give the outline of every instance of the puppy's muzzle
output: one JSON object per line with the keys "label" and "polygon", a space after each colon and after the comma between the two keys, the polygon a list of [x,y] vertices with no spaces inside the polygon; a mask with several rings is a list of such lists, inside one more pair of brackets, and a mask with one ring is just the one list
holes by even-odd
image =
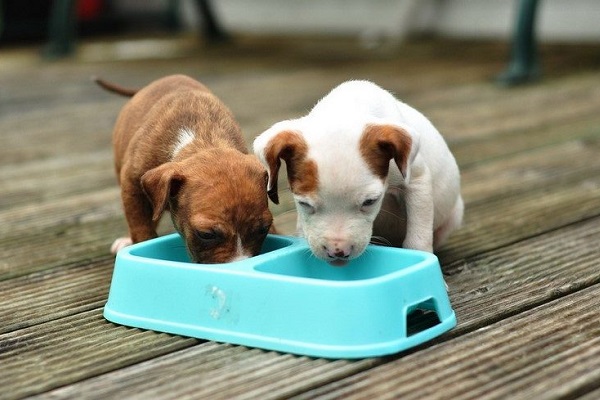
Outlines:
{"label": "puppy's muzzle", "polygon": [[350,259],[350,257],[354,249],[354,245],[347,241],[340,239],[328,239],[322,247],[325,254],[329,263],[336,266],[342,266],[346,264]]}

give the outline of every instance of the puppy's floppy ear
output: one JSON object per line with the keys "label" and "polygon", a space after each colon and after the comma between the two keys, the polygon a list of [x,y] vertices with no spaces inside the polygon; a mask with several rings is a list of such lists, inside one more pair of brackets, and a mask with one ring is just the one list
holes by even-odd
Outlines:
{"label": "puppy's floppy ear", "polygon": [[152,204],[153,210],[153,215],[152,219],[156,221],[160,218],[167,206],[169,198],[175,196],[181,187],[185,179],[184,175],[179,170],[177,164],[173,162],[169,162],[161,165],[153,169],[148,171],[142,176],[141,181],[142,187]]}
{"label": "puppy's floppy ear", "polygon": [[389,161],[393,158],[405,180],[409,183],[411,166],[418,151],[419,145],[418,135],[412,135],[405,129],[399,126],[390,124],[369,124],[366,127],[361,138],[360,145],[360,150],[363,157],[373,172],[384,180],[387,176],[389,168]]}
{"label": "puppy's floppy ear", "polygon": [[[268,183],[267,188],[269,197],[275,204],[279,204],[277,179],[282,159],[286,162],[288,178],[292,190],[296,189],[300,191],[312,189],[316,184],[316,165],[305,158],[307,157],[308,147],[301,134],[292,130],[283,130],[279,131],[274,128],[266,131],[255,139],[254,144],[254,151],[256,155],[267,168],[268,172]],[[302,174],[302,180],[299,178]],[[311,184],[311,188],[307,187]]]}

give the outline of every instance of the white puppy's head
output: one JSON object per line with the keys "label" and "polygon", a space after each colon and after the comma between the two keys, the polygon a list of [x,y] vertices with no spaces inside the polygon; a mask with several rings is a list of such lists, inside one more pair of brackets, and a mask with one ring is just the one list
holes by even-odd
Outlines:
{"label": "white puppy's head", "polygon": [[411,164],[419,144],[405,128],[387,123],[345,124],[341,126],[312,124],[306,118],[278,123],[257,137],[254,143],[254,152],[267,168],[269,176],[268,194],[273,203],[278,203],[277,181],[281,160],[285,161],[288,179],[298,213],[298,230],[307,240],[314,255],[334,265],[340,266],[361,255],[371,239],[373,222],[380,210],[382,201],[387,188],[387,178],[391,162],[395,163],[406,181],[409,179]]}

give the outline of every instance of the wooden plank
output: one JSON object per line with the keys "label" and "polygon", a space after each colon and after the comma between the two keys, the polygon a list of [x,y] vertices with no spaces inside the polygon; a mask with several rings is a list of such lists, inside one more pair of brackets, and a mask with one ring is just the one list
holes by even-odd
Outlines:
{"label": "wooden plank", "polygon": [[13,209],[25,204],[41,204],[45,202],[69,196],[117,186],[117,182],[112,161],[112,154],[108,149],[96,152],[87,152],[80,154],[73,154],[67,157],[53,158],[22,164],[0,167],[0,194],[0,211],[11,208]]}
{"label": "wooden plank", "polygon": [[112,126],[116,118],[116,112],[104,115],[98,113],[106,106],[97,102],[78,104],[66,104],[57,109],[49,107],[42,107],[25,115],[20,114],[12,115],[3,115],[0,121],[0,125],[6,145],[0,148],[0,165],[8,167],[32,161],[37,161],[52,158],[64,158],[68,153],[78,154],[95,151],[99,149],[110,149]]}
{"label": "wooden plank", "polygon": [[109,288],[113,266],[113,256],[107,256],[85,262],[78,262],[75,266],[58,268],[0,282],[0,291],[2,295],[0,299],[0,334],[16,331],[91,310],[96,310],[104,306]]}
{"label": "wooden plank", "polygon": [[[111,324],[90,323],[83,312],[81,323],[76,322],[77,316],[59,319],[31,328],[32,341],[46,340],[78,343],[84,336],[89,345],[87,356],[95,360],[95,368],[85,374],[72,375],[70,383],[61,379],[62,384],[73,383],[69,387],[52,394],[61,397],[97,393],[107,396],[126,393],[159,393],[167,398],[177,398],[193,393],[197,396],[220,397],[248,394],[248,398],[268,398],[287,397],[388,362],[390,358],[353,361],[325,361],[246,349],[237,346],[215,345],[224,347],[219,369],[205,366],[203,356],[205,349],[193,348],[140,364],[140,359],[131,360],[129,352],[148,332],[117,327]],[[600,237],[600,217],[592,220],[519,243],[453,265],[447,280],[450,286],[450,297],[458,316],[459,326],[437,341],[452,343],[470,331],[475,340],[486,332],[486,326],[495,323],[502,325],[504,320],[536,308],[553,299],[560,299],[589,287],[599,290],[600,274],[597,265],[600,249],[596,245]],[[20,363],[27,363],[30,358],[43,359],[50,358],[57,350],[54,345],[47,347],[27,347],[18,352],[19,357],[7,358],[4,364],[7,368],[18,370]],[[400,361],[439,353],[429,352],[430,344],[392,358]],[[113,341],[122,342],[122,347],[113,349],[106,346],[102,330],[106,336],[117,336]],[[58,370],[68,368],[60,363],[71,363],[71,358],[52,360]],[[419,362],[420,368],[413,374],[426,376],[428,362]],[[119,371],[96,377],[99,371],[111,371],[115,362],[122,366]],[[82,324],[78,330],[60,332],[60,326]],[[43,370],[30,370],[30,374],[44,374]],[[177,370],[177,378],[164,372]],[[163,381],[168,375],[171,386]],[[561,237],[568,237],[569,241],[560,241]]]}
{"label": "wooden plank", "polygon": [[42,392],[132,364],[194,345],[198,341],[169,335],[114,326],[101,317],[101,308],[93,310],[4,334],[0,336],[0,385],[6,398],[18,398]]}
{"label": "wooden plank", "polygon": [[17,206],[8,210],[0,211],[0,216],[5,223],[0,226],[0,233],[5,240],[9,240],[10,236],[17,237],[28,235],[33,236],[44,230],[59,228],[63,225],[109,220],[122,214],[120,203],[120,192],[116,186],[105,189],[77,194],[67,197],[62,197],[55,199],[51,199],[43,203],[36,203]]}
{"label": "wooden plank", "polygon": [[[460,142],[498,136],[514,136],[518,133],[526,144],[530,139],[523,133],[539,130],[552,130],[557,126],[566,126],[579,123],[582,119],[597,118],[594,108],[600,101],[600,88],[597,84],[597,73],[591,73],[536,86],[525,87],[512,91],[506,91],[481,82],[456,88],[448,91],[443,88],[424,95],[426,102],[416,97],[420,109],[439,127],[441,132],[455,142]],[[468,158],[473,154],[463,154]]]}
{"label": "wooden plank", "polygon": [[556,181],[553,185],[539,188],[526,192],[494,199],[479,204],[467,205],[464,226],[450,237],[447,245],[439,251],[439,257],[446,263],[528,238],[565,225],[597,216],[600,209],[600,176],[598,172],[579,175],[563,181]]}
{"label": "wooden plank", "polygon": [[[7,279],[56,268],[68,267],[110,255],[109,248],[115,238],[125,235],[127,231],[126,222],[122,211],[118,186],[104,190],[54,199],[43,204],[32,204],[0,212],[0,218],[4,223],[0,225],[0,246],[2,250],[0,261],[0,281]],[[173,231],[169,218],[163,218],[158,230],[160,235]]]}
{"label": "wooden plank", "polygon": [[[421,70],[412,70],[410,64],[406,65],[406,73],[395,74],[391,80],[384,62],[366,62],[363,58],[361,67],[385,86],[402,94],[407,100],[422,109],[451,139],[486,136],[499,131],[520,132],[558,122],[575,122],[585,115],[593,115],[598,94],[594,85],[595,75],[578,76],[576,80],[564,80],[548,85],[518,89],[519,97],[526,100],[530,110],[524,114],[519,102],[514,101],[514,92],[507,92],[487,83],[460,85],[443,78],[450,71],[442,71],[439,66],[429,66],[425,75],[422,65],[415,65]],[[45,78],[36,80],[35,91],[20,87],[18,92],[7,79],[5,90],[21,107],[8,108],[1,121],[3,130],[16,148],[34,155],[48,157],[59,149],[108,143],[112,124],[124,100],[104,93],[89,81],[89,76],[96,72],[92,68],[84,69],[70,66],[73,76],[66,80],[67,72],[45,66]],[[299,110],[305,111],[338,82],[344,78],[338,69],[325,69],[309,64],[297,65],[292,72],[273,74],[267,81],[263,74],[248,75],[243,64],[225,67],[230,73],[226,79],[210,74],[206,78],[214,89],[237,113],[250,139],[275,121],[299,115]],[[113,78],[126,84],[137,84],[158,76],[156,71],[146,71],[146,78],[134,69],[140,68],[139,62],[123,65],[117,75],[113,67],[107,66],[109,75],[116,74]],[[196,69],[192,75],[202,77],[203,73],[216,67],[209,64],[192,66],[190,60],[181,60],[182,71]],[[18,158],[15,154],[5,153],[0,159],[6,162]],[[21,110],[26,103],[41,104],[45,106]],[[436,86],[425,90],[428,79],[435,79]],[[74,141],[61,141],[65,133],[78,139]],[[55,87],[57,79],[65,79],[65,87]],[[556,107],[558,112],[546,113],[549,107]],[[507,121],[515,121],[514,125],[498,126]],[[212,64],[225,65],[223,61],[213,60]],[[29,93],[22,99],[17,99],[21,92]],[[252,107],[248,107],[247,98],[253,98]],[[372,71],[375,65],[383,71]],[[133,75],[137,82],[130,82]],[[266,94],[257,98],[256,93]],[[258,116],[256,109],[263,110]],[[421,80],[413,79],[416,74]]]}
{"label": "wooden plank", "polygon": [[[245,396],[249,398],[290,397],[323,387],[323,394],[336,393],[347,383],[366,387],[366,393],[384,394],[408,370],[413,380],[404,388],[428,387],[428,368],[459,397],[515,397],[515,393],[544,394],[543,383],[564,384],[563,394],[592,396],[597,389],[597,344],[585,348],[586,336],[598,337],[598,329],[585,316],[597,319],[597,305],[579,297],[580,293],[597,298],[598,274],[598,161],[594,160],[598,139],[598,73],[592,72],[505,92],[481,80],[493,71],[504,52],[474,52],[465,58],[463,48],[443,49],[447,57],[430,62],[441,47],[404,49],[403,60],[374,60],[342,50],[314,52],[294,43],[296,55],[289,61],[265,48],[263,57],[249,48],[241,58],[237,48],[228,56],[216,53],[176,61],[101,63],[102,74],[124,84],[137,83],[175,71],[201,77],[236,111],[249,138],[276,121],[302,114],[333,85],[351,76],[367,76],[400,93],[404,99],[422,109],[446,133],[463,167],[467,206],[467,226],[453,238],[441,255],[453,304],[459,317],[459,327],[435,342],[395,357],[354,362],[315,360],[120,327],[103,321],[100,309],[106,298],[112,259],[106,248],[124,227],[110,161],[110,129],[123,99],[105,95],[87,81],[87,77],[98,72],[98,64],[67,63],[38,65],[5,69],[6,57],[0,59],[0,128],[6,141],[0,152],[0,188],[2,192],[0,218],[0,293],[0,377],[1,397],[14,398],[37,394],[60,397],[103,397],[145,394],[168,398]],[[291,225],[294,213],[282,214],[291,206],[288,199],[276,212]],[[512,352],[516,361],[493,347],[494,341]],[[564,321],[582,322],[583,330],[559,325]],[[553,325],[537,314],[549,315],[560,332],[551,332]],[[440,364],[439,355],[448,355],[453,364]],[[392,381],[378,380],[380,370]],[[493,357],[507,357],[497,366]]]}
{"label": "wooden plank", "polygon": [[460,317],[457,331],[464,329],[469,331],[522,311],[539,305],[583,288],[600,283],[600,272],[594,265],[600,254],[600,250],[596,244],[600,238],[600,218],[596,217],[587,221],[565,227],[561,229],[453,263],[443,268],[449,285],[453,306]]}
{"label": "wooden plank", "polygon": [[597,141],[599,134],[598,124],[599,120],[598,116],[584,115],[574,121],[566,121],[562,124],[556,124],[550,127],[543,125],[534,129],[524,131],[518,130],[503,134],[494,135],[490,137],[481,137],[459,142],[450,142],[451,148],[463,172],[501,157],[510,156],[520,153],[524,154],[536,148],[549,146],[570,141],[578,141],[582,143]]}
{"label": "wooden plank", "polygon": [[574,393],[573,396],[574,397],[576,396],[578,400],[596,400],[600,398],[600,388],[595,388],[597,389],[591,389],[591,391],[586,391],[586,393]]}
{"label": "wooden plank", "polygon": [[42,207],[34,205],[1,213],[0,216],[5,223],[0,228],[0,244],[3,255],[0,261],[0,280],[67,265],[71,265],[100,256],[108,256],[110,245],[114,239],[126,232],[126,226],[117,199],[118,193],[113,189],[102,192],[95,192],[54,201]]}
{"label": "wooden plank", "polygon": [[[277,398],[265,392],[267,387],[294,377],[287,390],[304,386],[303,382],[325,382],[355,373],[360,365],[369,364],[368,360],[358,363],[347,361],[331,361],[286,355],[234,346],[207,343],[140,364],[134,368],[122,369],[111,374],[111,381],[123,382],[122,386],[107,385],[108,380],[104,377],[93,378],[80,384],[58,389],[48,393],[55,398],[71,398],[81,396],[100,399],[116,397],[136,393],[136,396],[171,399],[191,397],[196,398],[226,399],[237,398]],[[177,380],[177,386],[171,383]],[[233,379],[234,385],[230,383]]]}
{"label": "wooden plank", "polygon": [[461,172],[462,190],[463,197],[467,206],[493,199],[514,195],[518,193],[560,184],[579,179],[579,177],[594,175],[598,157],[600,134],[599,130],[597,140],[573,140],[566,142],[537,148],[526,152],[490,159],[486,162],[478,164],[476,168],[469,168]]}
{"label": "wooden plank", "polygon": [[318,397],[324,399],[342,398],[415,399],[429,398],[478,399],[530,399],[534,398],[557,399],[597,390],[600,386],[600,284],[590,287],[466,335],[393,361],[383,365],[303,394],[297,399]]}

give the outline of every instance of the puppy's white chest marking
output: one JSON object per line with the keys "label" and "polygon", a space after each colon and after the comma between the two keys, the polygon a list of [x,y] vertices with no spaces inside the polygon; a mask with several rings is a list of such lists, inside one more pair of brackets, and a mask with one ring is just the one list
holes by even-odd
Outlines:
{"label": "puppy's white chest marking", "polygon": [[184,127],[179,130],[177,139],[174,145],[172,152],[172,158],[175,158],[179,153],[179,152],[192,142],[195,138],[195,133],[188,128]]}

